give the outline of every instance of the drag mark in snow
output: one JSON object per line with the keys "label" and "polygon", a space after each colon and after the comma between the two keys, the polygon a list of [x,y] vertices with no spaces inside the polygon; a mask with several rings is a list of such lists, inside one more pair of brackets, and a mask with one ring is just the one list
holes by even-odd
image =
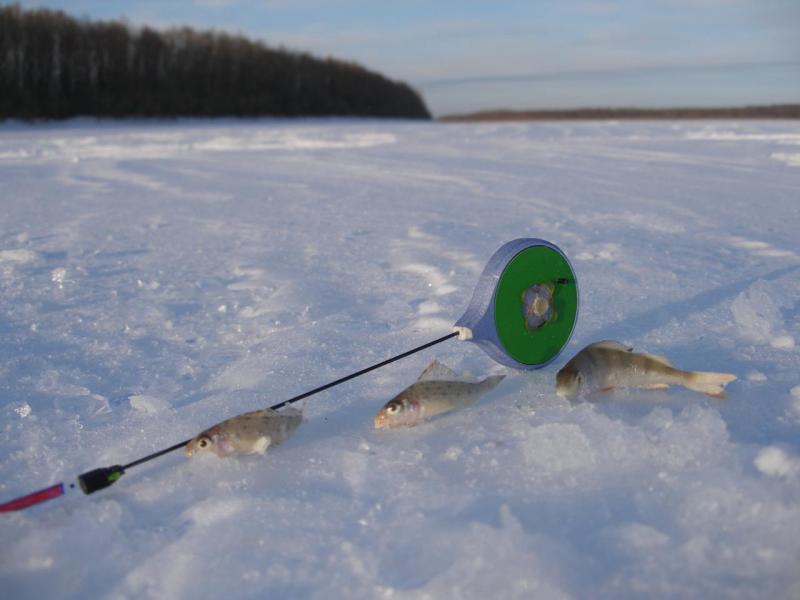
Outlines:
{"label": "drag mark in snow", "polygon": [[793,258],[798,256],[795,253],[787,250],[783,250],[775,247],[766,242],[755,240],[751,240],[741,237],[733,236],[725,239],[733,247],[751,251],[754,255],[775,258]]}
{"label": "drag mark in snow", "polygon": [[112,133],[90,136],[63,138],[49,138],[31,142],[23,142],[25,147],[8,147],[14,142],[7,142],[0,146],[0,161],[8,162],[31,161],[65,161],[73,163],[89,160],[138,160],[170,158],[200,152],[220,153],[241,152],[360,149],[396,143],[396,135],[386,132],[365,132],[357,133],[324,131],[313,128],[289,129],[275,129],[269,126],[262,126],[245,133],[237,129],[234,135],[208,135],[206,130],[188,128],[173,132],[156,132],[120,135]]}
{"label": "drag mark in snow", "polygon": [[770,155],[772,159],[785,163],[789,166],[796,167],[800,167],[800,153],[774,153]]}
{"label": "drag mark in snow", "polygon": [[722,131],[709,128],[704,130],[688,132],[685,139],[694,140],[717,141],[726,141],[737,142],[746,141],[769,142],[775,142],[788,145],[800,145],[800,135],[793,133],[742,133],[731,131]]}
{"label": "drag mark in snow", "polygon": [[596,246],[592,251],[586,250],[582,251],[575,256],[576,260],[591,261],[614,261],[619,257],[621,249],[620,244],[612,243],[604,243]]}
{"label": "drag mark in snow", "polygon": [[[394,240],[391,245],[392,271],[411,274],[410,278],[401,278],[406,282],[401,289],[405,292],[396,299],[413,307],[416,314],[413,324],[414,329],[435,332],[445,331],[452,328],[454,311],[453,304],[458,302],[455,293],[463,289],[459,284],[462,277],[469,277],[470,287],[484,266],[472,252],[460,248],[458,244],[448,244],[442,236],[450,233],[449,224],[432,221],[423,226],[411,225],[406,229],[406,238]],[[446,271],[438,264],[445,264],[453,267]]]}
{"label": "drag mark in snow", "polygon": [[229,519],[233,517],[243,510],[246,506],[245,501],[240,498],[229,498],[222,500],[214,500],[210,499],[198,503],[184,513],[184,517],[191,519],[195,523],[202,526],[210,526]]}
{"label": "drag mark in snow", "polygon": [[36,252],[25,249],[11,249],[9,250],[4,250],[0,251],[0,263],[9,263],[24,264],[36,261],[37,256]]}
{"label": "drag mark in snow", "polygon": [[443,274],[439,269],[431,265],[419,263],[411,263],[398,267],[398,270],[415,274],[420,276],[426,280],[428,287],[432,288],[433,293],[438,296],[448,294],[458,290],[458,288],[449,284],[449,278]]}

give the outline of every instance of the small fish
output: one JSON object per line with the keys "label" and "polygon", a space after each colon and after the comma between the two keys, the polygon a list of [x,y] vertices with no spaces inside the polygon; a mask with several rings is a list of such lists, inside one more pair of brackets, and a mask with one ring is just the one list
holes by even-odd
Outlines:
{"label": "small fish", "polygon": [[200,433],[185,446],[185,455],[190,457],[197,452],[212,452],[221,458],[239,454],[264,454],[268,448],[284,441],[295,431],[302,421],[302,412],[295,408],[289,407],[278,411],[267,409],[249,412],[227,419]]}
{"label": "small fish", "polygon": [[665,357],[633,352],[631,348],[615,341],[607,340],[591,344],[583,349],[558,372],[556,378],[556,390],[558,395],[567,399],[573,399],[580,393],[598,390],[610,391],[618,387],[636,387],[648,389],[664,389],[672,385],[678,385],[719,398],[725,398],[723,387],[728,383],[737,379],[735,375],[725,373],[684,371],[674,368]]}
{"label": "small fish", "polygon": [[417,381],[384,405],[374,418],[375,429],[382,429],[400,426],[414,426],[428,418],[460,408],[471,406],[477,402],[481,396],[494,388],[504,379],[505,375],[491,376],[477,383],[462,380],[449,368],[435,360],[423,371]]}

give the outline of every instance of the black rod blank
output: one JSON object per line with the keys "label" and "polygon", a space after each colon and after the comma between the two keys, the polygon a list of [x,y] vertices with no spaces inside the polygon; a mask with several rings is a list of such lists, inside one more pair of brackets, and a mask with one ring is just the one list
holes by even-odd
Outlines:
{"label": "black rod blank", "polygon": [[[174,451],[188,444],[192,439],[188,439],[124,465],[119,465],[112,467],[96,469],[83,474],[78,477],[81,488],[87,495],[111,485],[123,475],[126,470]],[[275,410],[303,399],[355,378],[457,336],[459,332],[453,332],[442,337],[343,377],[281,402],[270,407]]]}

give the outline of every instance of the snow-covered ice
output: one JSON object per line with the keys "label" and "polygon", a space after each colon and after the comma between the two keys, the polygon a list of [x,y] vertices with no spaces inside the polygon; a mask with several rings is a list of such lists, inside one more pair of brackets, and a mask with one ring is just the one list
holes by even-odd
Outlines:
{"label": "snow-covered ice", "polygon": [[[507,372],[470,343],[453,340],[307,400],[304,423],[291,440],[260,458],[229,460],[171,455],[132,470],[114,486],[88,497],[78,493],[0,518],[0,595],[5,598],[457,598],[800,597],[800,183],[800,124],[793,122],[558,123],[454,125],[352,120],[280,120],[99,123],[79,120],[61,124],[0,126],[0,412],[0,497],[3,501],[101,466],[124,463],[192,436],[223,418],[274,403],[447,333],[465,308],[484,263],[502,243],[518,237],[542,237],[559,245],[573,261],[581,288],[582,309],[573,340],[554,365],[533,373]],[[738,374],[724,402],[684,390],[620,392],[596,402],[569,404],[554,394],[554,373],[582,346],[601,339],[620,339],[640,350],[665,355],[681,367]],[[510,375],[478,405],[407,430],[374,431],[371,420],[380,406],[411,382],[434,356],[462,373]]]}

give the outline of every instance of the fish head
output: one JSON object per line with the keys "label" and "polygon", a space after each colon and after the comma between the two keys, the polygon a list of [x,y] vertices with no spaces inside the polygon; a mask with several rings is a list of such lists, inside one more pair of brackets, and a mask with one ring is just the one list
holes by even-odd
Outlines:
{"label": "fish head", "polygon": [[556,374],[556,393],[561,397],[570,400],[576,397],[579,393],[584,381],[584,376],[576,366],[570,362]]}
{"label": "fish head", "polygon": [[415,425],[419,419],[419,404],[406,398],[396,397],[385,404],[379,411],[374,419],[374,425],[376,429],[383,429],[401,426],[408,426]]}
{"label": "fish head", "polygon": [[215,436],[210,435],[206,432],[203,432],[191,440],[189,442],[185,447],[185,453],[187,457],[191,457],[196,453],[210,452],[217,453],[215,446],[216,446]]}

